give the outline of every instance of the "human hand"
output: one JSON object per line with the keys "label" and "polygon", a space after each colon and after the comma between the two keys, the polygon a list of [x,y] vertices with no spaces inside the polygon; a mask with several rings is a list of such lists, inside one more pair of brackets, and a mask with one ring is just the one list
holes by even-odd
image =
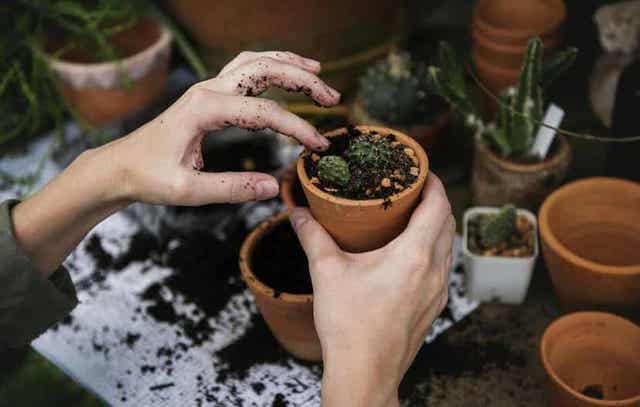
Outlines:
{"label": "human hand", "polygon": [[424,340],[428,330],[448,301],[448,275],[452,259],[452,246],[455,233],[455,222],[443,185],[434,174],[429,174],[423,193],[423,199],[415,210],[405,231],[383,248],[367,253],[352,254],[342,251],[320,224],[315,221],[307,209],[297,208],[289,216],[308,258],[314,293],[314,316],[316,328],[323,349],[324,371],[322,398],[324,406],[385,406],[398,404],[397,387]]}
{"label": "human hand", "polygon": [[288,52],[275,51],[261,53],[243,52],[226,66],[217,77],[194,85],[177,101],[155,119],[129,135],[94,151],[104,157],[100,163],[117,167],[118,181],[115,190],[121,193],[120,199],[166,204],[193,205],[266,199],[278,195],[278,183],[272,176],[253,172],[233,173],[207,173],[199,171],[203,165],[201,143],[206,132],[232,126],[255,130],[269,128],[295,138],[313,150],[325,150],[330,143],[309,123],[282,108],[275,101],[251,97],[262,93],[272,85],[292,91],[303,91],[320,105],[329,106],[339,103],[340,94],[324,83],[317,75],[321,68],[320,63]]}

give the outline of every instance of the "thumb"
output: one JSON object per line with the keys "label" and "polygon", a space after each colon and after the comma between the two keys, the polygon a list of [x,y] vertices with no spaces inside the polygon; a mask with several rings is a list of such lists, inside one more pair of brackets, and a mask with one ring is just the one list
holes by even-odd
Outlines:
{"label": "thumb", "polygon": [[233,203],[269,199],[278,195],[279,187],[276,179],[270,175],[254,172],[231,172],[211,173],[195,171],[189,171],[191,176],[188,176],[183,189],[184,193],[180,200],[182,205],[201,205],[215,203]]}
{"label": "thumb", "polygon": [[310,263],[311,264],[327,256],[335,254],[340,250],[334,240],[326,231],[313,217],[307,208],[294,208],[290,214],[290,220],[293,228],[297,235]]}

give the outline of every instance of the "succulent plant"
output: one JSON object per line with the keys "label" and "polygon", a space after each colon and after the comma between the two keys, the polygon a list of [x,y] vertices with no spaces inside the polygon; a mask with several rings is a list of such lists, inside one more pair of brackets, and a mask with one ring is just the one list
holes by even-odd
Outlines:
{"label": "succulent plant", "polygon": [[398,125],[407,125],[427,122],[441,111],[442,102],[430,91],[428,78],[426,74],[426,65],[413,61],[409,53],[405,52],[394,51],[389,54],[386,59],[380,61],[368,69],[360,81],[359,98],[365,110],[373,117],[386,123]]}
{"label": "succulent plant", "polygon": [[323,181],[331,185],[343,187],[349,183],[351,176],[348,163],[340,156],[328,155],[319,159],[317,166],[317,173],[319,178]]}
{"label": "succulent plant", "polygon": [[489,217],[487,221],[483,223],[480,229],[481,241],[485,247],[494,247],[503,242],[508,240],[516,230],[516,226],[517,214],[515,206],[510,204],[503,206],[497,214]]}
{"label": "succulent plant", "polygon": [[481,131],[486,140],[497,147],[502,157],[524,156],[528,154],[535,140],[535,135],[542,119],[544,106],[543,89],[572,65],[577,55],[577,48],[568,48],[558,53],[544,64],[542,63],[543,45],[541,40],[537,37],[529,40],[517,86],[507,88],[499,98],[500,104],[495,125],[486,125],[479,115],[467,90],[464,70],[457,60],[455,53],[447,43],[441,43],[439,54],[439,67],[429,67],[429,77],[434,90],[453,105],[464,115],[467,126]]}
{"label": "succulent plant", "polygon": [[386,139],[374,141],[364,137],[360,137],[353,140],[349,148],[345,151],[345,155],[351,163],[361,168],[368,168],[372,169],[379,168],[387,168],[391,166],[393,159],[393,153],[391,143]]}

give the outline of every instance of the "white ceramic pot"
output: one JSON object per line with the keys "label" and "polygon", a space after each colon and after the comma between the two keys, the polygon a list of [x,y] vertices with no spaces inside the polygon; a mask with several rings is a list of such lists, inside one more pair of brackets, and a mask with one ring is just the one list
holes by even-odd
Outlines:
{"label": "white ceramic pot", "polygon": [[523,302],[526,296],[536,259],[539,251],[537,235],[538,231],[537,221],[535,215],[524,209],[517,209],[518,215],[523,215],[533,224],[536,237],[534,244],[534,252],[532,256],[522,258],[491,256],[483,256],[472,253],[468,246],[468,221],[479,214],[496,214],[501,208],[489,207],[472,207],[465,212],[463,220],[463,254],[466,277],[467,290],[471,298],[484,302],[496,301],[504,303],[519,304]]}

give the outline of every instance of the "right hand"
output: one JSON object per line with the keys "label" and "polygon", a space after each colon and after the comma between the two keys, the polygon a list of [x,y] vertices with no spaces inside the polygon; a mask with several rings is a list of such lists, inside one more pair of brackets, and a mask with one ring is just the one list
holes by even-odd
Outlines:
{"label": "right hand", "polygon": [[290,218],[308,258],[313,285],[315,326],[323,349],[324,370],[322,397],[324,406],[386,406],[398,404],[397,389],[401,380],[423,342],[429,328],[448,301],[448,275],[452,260],[452,246],[455,234],[455,222],[443,185],[434,174],[430,174],[423,192],[422,200],[415,210],[405,231],[383,248],[367,253],[352,254],[342,251],[321,225],[315,221],[307,209],[297,208],[292,212]]}

